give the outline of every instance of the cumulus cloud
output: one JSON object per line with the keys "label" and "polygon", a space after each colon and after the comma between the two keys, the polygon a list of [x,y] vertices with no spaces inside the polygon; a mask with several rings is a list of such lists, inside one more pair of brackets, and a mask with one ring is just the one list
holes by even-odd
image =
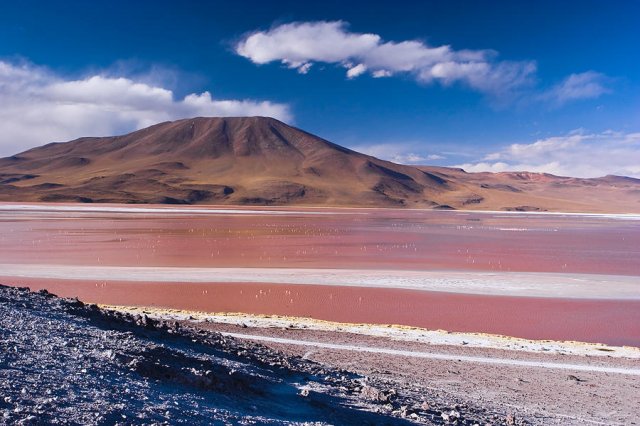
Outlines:
{"label": "cumulus cloud", "polygon": [[374,78],[391,77],[395,75],[408,75],[420,83],[437,83],[448,86],[459,83],[503,103],[526,96],[529,101],[551,101],[558,105],[577,100],[596,98],[610,91],[607,87],[609,80],[605,75],[594,71],[572,74],[546,92],[535,88],[537,68],[535,61],[515,61],[499,60],[497,52],[491,49],[479,50],[455,50],[450,45],[432,46],[420,40],[386,41],[378,34],[350,32],[345,21],[288,22],[265,31],[255,31],[244,36],[235,46],[236,53],[259,65],[277,61],[306,75],[314,62],[335,64],[346,69],[346,78],[353,79],[367,73]]}
{"label": "cumulus cloud", "polygon": [[266,101],[214,99],[209,92],[190,94],[178,100],[171,90],[123,77],[109,77],[101,75],[93,75],[78,79],[66,79],[45,68],[24,64],[17,64],[0,61],[0,156],[6,156],[52,141],[64,141],[83,136],[102,136],[128,132],[154,124],[158,122],[196,116],[250,116],[254,115],[271,116],[288,122],[292,118],[288,105]]}
{"label": "cumulus cloud", "polygon": [[512,171],[520,171],[543,172],[562,176],[585,177],[598,177],[610,174],[627,176],[640,178],[640,133],[626,133],[610,131],[599,133],[587,133],[582,130],[576,130],[566,135],[547,138],[527,144],[513,144],[500,151],[489,154],[480,162],[462,164],[458,166],[472,172],[489,171],[493,172]]}
{"label": "cumulus cloud", "polygon": [[417,164],[424,165],[430,162],[444,159],[447,157],[437,154],[428,154],[424,152],[416,152],[416,144],[406,143],[381,143],[383,144],[365,145],[353,146],[352,149],[374,157],[400,164]]}
{"label": "cumulus cloud", "polygon": [[349,32],[347,23],[340,21],[320,21],[316,22],[297,22],[280,25],[267,31],[259,31],[247,35],[234,46],[237,53],[257,64],[279,61],[288,67],[306,73],[311,63],[318,62],[337,64],[345,68],[347,77],[352,78],[368,73],[375,78],[388,77],[399,74],[408,74],[418,81],[424,83],[438,82],[444,85],[460,83],[485,94],[502,97],[531,85],[536,71],[536,64],[532,61],[498,61],[496,52],[492,50],[454,50],[450,45],[430,46],[423,41],[412,40],[396,42],[383,40],[378,34]]}
{"label": "cumulus cloud", "polygon": [[561,82],[542,95],[542,97],[561,105],[567,102],[575,100],[597,98],[606,93],[610,93],[610,89],[607,87],[608,79],[605,75],[594,71],[589,71],[576,74],[571,74]]}

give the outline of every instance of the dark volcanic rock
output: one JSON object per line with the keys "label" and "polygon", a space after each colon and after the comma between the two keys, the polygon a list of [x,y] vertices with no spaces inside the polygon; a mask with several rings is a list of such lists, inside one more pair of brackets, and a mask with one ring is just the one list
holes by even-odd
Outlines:
{"label": "dark volcanic rock", "polygon": [[258,344],[237,340],[212,331],[194,327],[187,322],[181,323],[99,309],[96,305],[87,305],[76,299],[60,299],[44,290],[32,294],[29,289],[0,286],[0,425],[27,424],[202,424],[339,425],[480,424],[529,424],[526,420],[484,407],[463,404],[455,398],[399,381],[367,377],[315,363],[297,356],[290,356]]}
{"label": "dark volcanic rock", "polygon": [[[216,333],[149,318],[101,310],[94,305],[86,305],[75,299],[60,299],[44,291],[32,293],[27,289],[0,286],[0,424],[287,424],[396,425],[423,423],[442,424],[441,411],[406,408],[421,406],[417,395],[402,395],[389,385],[340,370],[335,370],[298,357],[289,357],[260,345],[235,340]],[[473,424],[481,419],[467,420],[462,414],[458,424]]]}

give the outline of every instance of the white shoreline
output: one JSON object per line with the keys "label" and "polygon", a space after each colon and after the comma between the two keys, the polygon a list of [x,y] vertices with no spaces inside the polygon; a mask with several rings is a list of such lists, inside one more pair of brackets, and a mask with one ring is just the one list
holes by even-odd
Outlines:
{"label": "white shoreline", "polygon": [[604,300],[609,299],[640,300],[640,278],[636,276],[581,274],[508,272],[413,271],[409,270],[259,268],[218,268],[160,267],[85,266],[34,264],[0,264],[0,277],[12,277],[42,279],[149,282],[167,283],[176,282],[203,283],[259,283],[401,289],[480,295],[534,297],[592,299]]}
{"label": "white shoreline", "polygon": [[[529,212],[492,210],[456,210],[406,209],[378,207],[342,207],[320,206],[296,206],[301,209],[332,210],[330,211],[291,210],[281,210],[277,207],[270,209],[253,210],[247,206],[238,205],[202,207],[198,206],[188,207],[178,207],[167,205],[158,205],[141,207],[124,205],[117,206],[113,205],[88,205],[84,204],[70,205],[66,204],[62,205],[44,203],[22,204],[0,203],[0,212],[80,212],[103,213],[160,213],[183,214],[234,214],[257,215],[333,215],[364,214],[356,212],[358,210],[369,211],[373,210],[388,211],[419,212],[434,212],[450,214],[483,214],[517,216],[535,215],[540,216],[571,216],[609,219],[640,220],[640,213],[590,213],[586,212],[536,211]],[[287,206],[278,206],[283,209],[292,208]],[[354,210],[348,213],[343,210]]]}
{"label": "white shoreline", "polygon": [[28,212],[32,213],[45,212],[77,212],[82,213],[86,212],[95,213],[134,213],[138,214],[143,213],[156,214],[160,213],[181,214],[210,214],[269,215],[321,215],[344,214],[346,213],[303,211],[256,210],[244,209],[196,208],[156,207],[131,207],[99,206],[92,206],[80,205],[76,206],[62,205],[12,205],[0,204],[0,212]]}
{"label": "white shoreline", "polygon": [[583,356],[640,359],[640,348],[628,346],[612,346],[604,344],[569,341],[534,340],[483,333],[450,332],[442,330],[430,330],[422,328],[405,326],[343,323],[299,317],[292,317],[273,315],[256,315],[240,313],[212,313],[151,307],[99,305],[104,309],[125,312],[135,315],[146,315],[158,319],[216,323],[243,326],[259,329],[267,329],[271,328],[358,334],[365,336],[385,338],[400,341],[419,343],[434,346],[453,346],[469,348],[483,348],[547,354],[557,354]]}

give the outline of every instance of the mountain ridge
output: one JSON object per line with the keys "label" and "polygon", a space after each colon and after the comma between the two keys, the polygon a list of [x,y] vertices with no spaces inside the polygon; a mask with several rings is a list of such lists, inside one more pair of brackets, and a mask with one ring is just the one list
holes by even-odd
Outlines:
{"label": "mountain ridge", "polygon": [[[488,209],[503,210],[640,211],[640,180],[613,176],[593,179],[568,178],[522,172],[490,173],[467,173],[460,169],[431,166],[414,166],[397,164],[354,151],[269,117],[198,117],[160,123],[123,135],[108,137],[83,137],[71,141],[46,144],[0,160],[0,201],[149,203],[193,204],[282,205]],[[580,196],[579,188],[596,188],[599,198]],[[621,203],[621,195],[629,199]]]}

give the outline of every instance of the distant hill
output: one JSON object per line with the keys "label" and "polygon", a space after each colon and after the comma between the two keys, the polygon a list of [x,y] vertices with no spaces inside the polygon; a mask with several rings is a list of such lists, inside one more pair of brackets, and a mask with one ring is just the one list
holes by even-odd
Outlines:
{"label": "distant hill", "polygon": [[512,210],[548,210],[622,212],[640,212],[640,180],[613,176],[596,179],[579,179],[527,173],[469,173],[453,168],[399,165],[350,150],[271,118],[259,117],[237,117],[233,118],[197,118],[161,123],[123,136],[82,138],[64,143],[52,143],[0,160],[0,201],[27,201],[204,204],[399,207]]}
{"label": "distant hill", "polygon": [[461,169],[427,166],[416,166],[421,170],[431,173],[456,184],[456,190],[443,195],[439,201],[459,209],[476,210],[537,211],[593,212],[606,213],[640,213],[640,179],[610,175],[598,178],[578,178],[557,176],[545,173],[518,172],[482,173],[467,173]]}

